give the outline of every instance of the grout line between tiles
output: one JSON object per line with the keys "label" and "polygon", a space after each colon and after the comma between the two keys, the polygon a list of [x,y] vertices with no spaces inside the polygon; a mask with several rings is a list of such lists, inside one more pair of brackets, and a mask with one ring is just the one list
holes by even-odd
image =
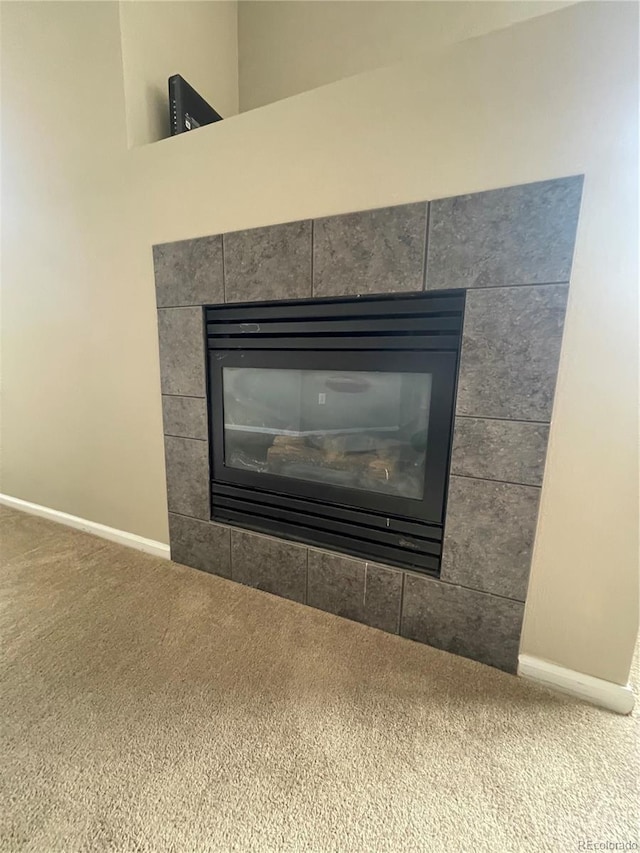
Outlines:
{"label": "grout line between tiles", "polygon": [[524,606],[525,601],[523,599],[515,598],[514,597],[470,587],[460,584],[453,583],[438,577],[437,581],[448,586],[455,587],[476,593],[480,595],[485,595],[491,597],[514,602]]}
{"label": "grout line between tiles", "polygon": [[[419,571],[408,569],[404,569],[405,576],[409,575],[413,577],[417,577],[429,581],[447,586],[461,589],[481,595],[513,602],[524,606],[526,600],[494,592],[487,591],[446,580],[441,577],[435,577]],[[403,600],[404,598],[404,588],[403,590]]]}
{"label": "grout line between tiles", "polygon": [[189,515],[183,512],[178,512],[168,507],[168,514],[174,515],[198,521],[208,524],[209,523],[217,523],[212,521],[212,519]]}
{"label": "grout line between tiles", "polygon": [[166,397],[184,398],[202,400],[206,400],[206,396],[181,394],[169,394],[163,392],[161,396]]}
{"label": "grout line between tiles", "polygon": [[[512,284],[502,284],[490,285],[474,286],[463,288],[468,292],[472,292],[482,290],[489,290],[512,289],[516,290],[526,288],[528,288],[562,286],[568,286],[570,281],[555,281],[551,282],[540,282]],[[452,288],[439,288],[439,290],[447,290]]]}
{"label": "grout line between tiles", "polygon": [[207,438],[201,439],[203,438],[197,438],[190,436],[179,435],[168,433],[164,433],[164,437],[172,437],[189,440],[196,441],[207,442],[208,440]]}
{"label": "grout line between tiles", "polygon": [[494,478],[474,476],[459,474],[452,470],[450,475],[456,477],[463,479],[511,485],[522,486],[530,488],[542,489],[540,484],[525,483]]}
{"label": "grout line between tiles", "polygon": [[478,420],[490,420],[508,423],[520,423],[537,425],[550,426],[550,421],[544,421],[509,418],[503,418],[492,416],[460,414],[456,413],[456,419],[460,418]]}
{"label": "grout line between tiles", "polygon": [[402,636],[402,622],[404,605],[405,583],[407,573],[403,571],[402,574],[402,578],[400,600],[400,608],[398,616],[398,635]]}
{"label": "grout line between tiles", "polygon": [[186,309],[193,308],[201,308],[208,303],[199,302],[197,303],[184,304],[176,305],[169,305],[157,306],[157,311],[174,310]]}

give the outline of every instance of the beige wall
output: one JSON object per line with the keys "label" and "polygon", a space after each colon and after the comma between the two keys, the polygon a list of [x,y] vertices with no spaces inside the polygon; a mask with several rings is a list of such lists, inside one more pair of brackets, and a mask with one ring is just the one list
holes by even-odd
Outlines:
{"label": "beige wall", "polygon": [[[3,421],[2,492],[153,538],[167,540],[158,360],[151,244],[240,228],[449,195],[584,172],[586,182],[522,649],[586,673],[621,683],[626,680],[637,628],[638,604],[637,386],[637,6],[625,3],[582,4],[446,50],[438,56],[364,74],[179,137],[127,150],[117,5],[109,3],[3,4],[3,193],[2,270]],[[102,108],[85,114],[80,129],[67,119],[85,95]]]}
{"label": "beige wall", "polygon": [[507,2],[486,0],[408,0],[295,0],[241,0],[239,7],[240,108],[243,112],[367,70],[371,70],[533,17],[550,12],[569,3],[551,0]]}
{"label": "beige wall", "polygon": [[122,0],[119,4],[128,142],[132,146],[159,140],[169,136],[168,77],[178,72],[225,118],[238,113],[238,56],[237,3],[218,0],[207,2],[192,0]]}

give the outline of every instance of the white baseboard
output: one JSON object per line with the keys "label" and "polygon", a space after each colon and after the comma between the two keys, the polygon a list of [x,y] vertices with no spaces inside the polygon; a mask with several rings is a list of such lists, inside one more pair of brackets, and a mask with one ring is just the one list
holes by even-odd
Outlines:
{"label": "white baseboard", "polygon": [[142,537],[132,533],[114,528],[57,510],[0,493],[0,504],[71,527],[144,552],[158,557],[170,559],[170,545]]}
{"label": "white baseboard", "polygon": [[629,714],[633,710],[635,698],[630,685],[620,685],[559,666],[545,660],[523,654],[519,656],[518,675],[557,690],[621,714]]}

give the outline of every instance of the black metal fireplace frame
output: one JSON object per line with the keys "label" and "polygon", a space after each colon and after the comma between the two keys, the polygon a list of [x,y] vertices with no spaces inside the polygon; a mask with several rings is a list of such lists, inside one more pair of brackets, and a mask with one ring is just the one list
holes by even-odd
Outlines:
{"label": "black metal fireplace frame", "polygon": [[[408,296],[208,306],[205,310],[207,347],[212,519],[434,574],[439,572],[464,301],[464,291],[448,291],[444,293]],[[418,500],[226,467],[224,463],[224,417],[222,371],[226,367],[287,368],[429,373],[433,374],[423,500]]]}

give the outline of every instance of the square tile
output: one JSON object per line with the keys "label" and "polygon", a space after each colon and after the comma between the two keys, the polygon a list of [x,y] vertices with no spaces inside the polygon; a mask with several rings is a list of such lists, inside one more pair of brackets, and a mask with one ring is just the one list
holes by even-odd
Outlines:
{"label": "square tile", "polygon": [[308,587],[307,604],[321,610],[360,622],[364,621],[365,605],[365,577],[366,563],[360,560],[309,548]]}
{"label": "square tile", "polygon": [[169,436],[165,436],[165,453],[167,484],[168,506],[170,512],[202,519],[210,520],[208,442],[199,440]]}
{"label": "square tile", "polygon": [[157,307],[170,307],[222,303],[224,299],[223,278],[222,245],[221,235],[217,235],[157,245],[153,247],[153,254]]}
{"label": "square tile", "polygon": [[169,395],[206,397],[205,382],[205,351],[203,313],[202,308],[170,308],[158,310],[158,320],[161,390],[163,394]]}
{"label": "square tile", "polygon": [[231,535],[232,580],[302,603],[305,601],[307,570],[307,547],[234,528]]}
{"label": "square tile", "polygon": [[514,673],[517,669],[518,654],[524,607],[522,603],[455,586],[425,577],[407,574],[405,580],[401,633],[404,637]]}
{"label": "square tile", "polygon": [[505,481],[512,483],[541,486],[548,440],[549,426],[545,424],[465,417],[457,417],[455,423],[450,473],[455,475]]}
{"label": "square tile", "polygon": [[309,298],[311,294],[311,266],[312,224],[310,220],[283,224],[229,233],[223,236],[226,302],[244,302]]}
{"label": "square tile", "polygon": [[169,522],[171,559],[175,562],[227,578],[231,578],[230,541],[230,529],[212,522],[199,520],[169,513]]}
{"label": "square tile", "polygon": [[162,399],[164,434],[168,435],[206,440],[208,436],[207,404],[205,398],[170,396],[164,395]]}
{"label": "square tile", "polygon": [[467,293],[456,409],[456,415],[550,422],[557,374],[568,291],[568,285],[545,286],[472,290]]}
{"label": "square tile", "polygon": [[403,580],[403,572],[368,562],[366,566],[363,621],[368,625],[390,633],[397,634],[399,630]]}
{"label": "square tile", "polygon": [[402,571],[313,548],[309,548],[308,605],[392,633],[398,633],[402,591]]}
{"label": "square tile", "polygon": [[583,176],[568,177],[432,201],[429,230],[427,273],[427,289],[461,288],[564,282],[569,282],[582,192]]}
{"label": "square tile", "polygon": [[538,487],[509,484],[451,476],[447,503],[441,574],[441,580],[474,589],[523,601],[526,597],[531,558],[536,529],[540,491]]}
{"label": "square tile", "polygon": [[323,297],[419,291],[423,289],[427,204],[423,202],[318,219],[314,221],[313,293],[314,297]]}

